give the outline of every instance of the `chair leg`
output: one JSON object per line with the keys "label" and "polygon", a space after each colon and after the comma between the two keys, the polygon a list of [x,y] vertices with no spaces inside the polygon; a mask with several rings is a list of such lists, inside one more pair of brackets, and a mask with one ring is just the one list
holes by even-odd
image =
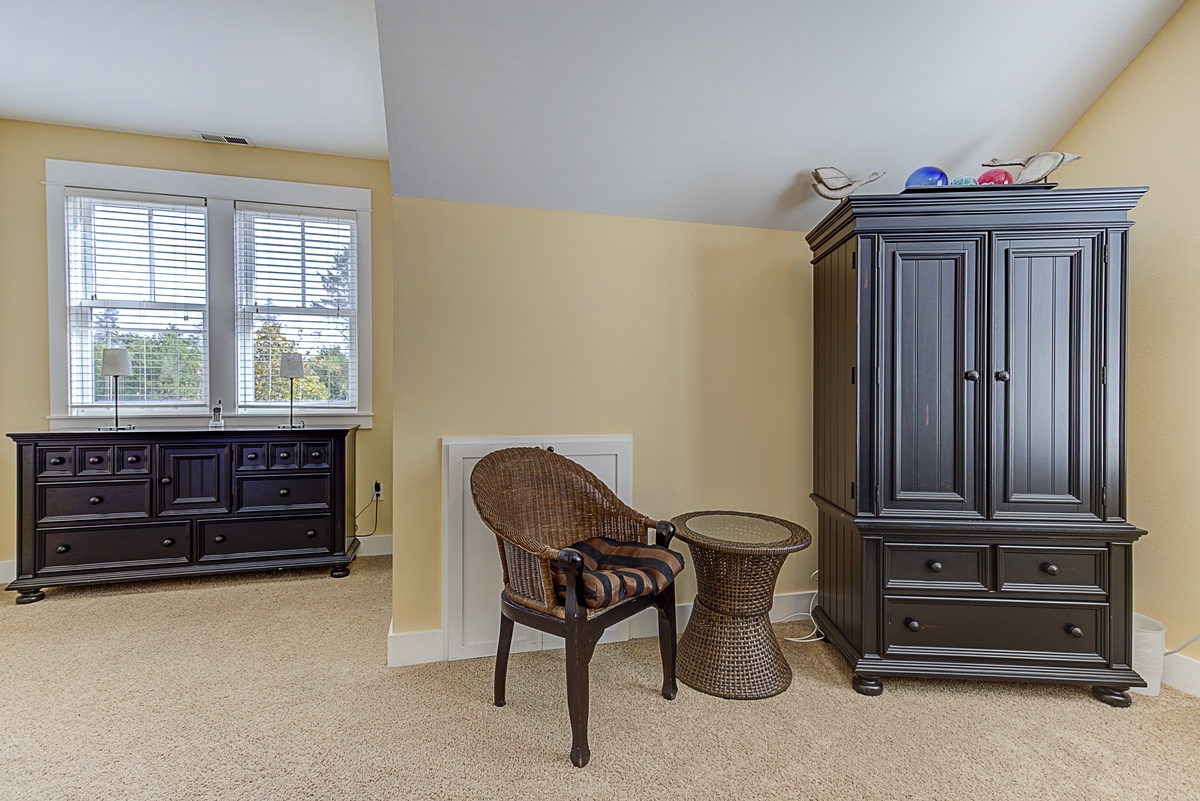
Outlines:
{"label": "chair leg", "polygon": [[494,690],[494,704],[498,707],[503,707],[506,703],[505,697],[507,668],[514,627],[514,622],[502,613],[500,617],[500,628],[495,667]]}
{"label": "chair leg", "polygon": [[587,737],[589,709],[589,683],[588,670],[595,643],[578,633],[568,630],[565,640],[566,644],[567,699],[572,732],[572,746],[570,756],[572,763],[577,767],[583,768],[590,760],[590,750]]}
{"label": "chair leg", "polygon": [[672,700],[677,696],[676,669],[676,660],[677,628],[674,585],[672,583],[658,595],[655,602],[658,613],[659,642],[663,669],[663,679],[662,694],[665,699]]}

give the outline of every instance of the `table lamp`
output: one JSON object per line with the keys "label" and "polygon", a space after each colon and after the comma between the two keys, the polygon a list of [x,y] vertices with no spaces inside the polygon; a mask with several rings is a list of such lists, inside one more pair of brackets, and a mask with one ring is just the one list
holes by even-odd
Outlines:
{"label": "table lamp", "polygon": [[298,353],[283,353],[280,359],[280,376],[288,378],[290,386],[289,393],[289,423],[285,425],[280,424],[277,428],[303,428],[303,421],[299,426],[295,425],[293,416],[294,408],[294,379],[304,377],[304,368],[302,355]]}
{"label": "table lamp", "polygon": [[[101,375],[113,377],[114,413],[114,425],[110,428],[103,428],[100,430],[123,430],[119,423],[119,377],[133,375],[130,351],[124,348],[104,348],[102,354]],[[134,426],[130,425],[124,428],[132,430]]]}

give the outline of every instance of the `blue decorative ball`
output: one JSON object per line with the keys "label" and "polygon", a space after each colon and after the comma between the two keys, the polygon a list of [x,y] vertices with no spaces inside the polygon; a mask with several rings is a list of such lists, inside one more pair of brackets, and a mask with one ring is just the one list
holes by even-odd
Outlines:
{"label": "blue decorative ball", "polygon": [[944,186],[948,185],[948,178],[945,172],[933,166],[926,166],[917,169],[906,179],[905,187],[924,186]]}

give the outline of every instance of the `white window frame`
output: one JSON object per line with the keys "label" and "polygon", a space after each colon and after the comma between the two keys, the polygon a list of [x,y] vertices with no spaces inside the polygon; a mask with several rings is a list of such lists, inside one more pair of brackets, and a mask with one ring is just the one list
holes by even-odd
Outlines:
{"label": "white window frame", "polygon": [[[65,199],[68,188],[204,198],[208,207],[209,407],[222,400],[226,421],[233,426],[272,426],[287,421],[286,409],[237,409],[235,224],[234,209],[236,201],[350,211],[356,215],[358,248],[357,411],[306,409],[298,416],[310,425],[357,425],[370,429],[372,421],[371,324],[371,189],[46,159],[46,183],[50,375],[51,410],[47,418],[51,428],[72,428],[107,420],[110,413],[100,408],[70,415],[68,363],[69,296],[67,274]],[[122,414],[122,419],[148,427],[189,427],[199,425],[209,414]]]}

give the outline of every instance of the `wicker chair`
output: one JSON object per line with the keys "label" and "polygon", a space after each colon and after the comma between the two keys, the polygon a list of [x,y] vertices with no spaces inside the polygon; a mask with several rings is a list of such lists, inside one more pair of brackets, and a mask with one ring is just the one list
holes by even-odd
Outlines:
{"label": "wicker chair", "polygon": [[[486,455],[472,471],[471,486],[474,503],[483,521],[496,534],[504,580],[501,602],[500,634],[495,667],[494,699],[496,706],[504,706],[506,675],[514,621],[564,638],[566,645],[567,702],[572,731],[571,761],[579,768],[587,764],[590,756],[587,734],[589,703],[588,666],[596,644],[606,628],[652,606],[658,609],[658,626],[663,673],[662,696],[673,700],[677,693],[675,674],[676,628],[674,585],[670,580],[655,594],[627,599],[606,608],[589,610],[583,603],[585,564],[580,551],[567,546],[598,535],[627,543],[645,543],[648,530],[655,530],[657,544],[665,547],[676,533],[672,523],[648,518],[625,505],[597,477],[570,459],[539,448],[508,448]],[[567,590],[561,599],[555,592],[555,572]]]}

